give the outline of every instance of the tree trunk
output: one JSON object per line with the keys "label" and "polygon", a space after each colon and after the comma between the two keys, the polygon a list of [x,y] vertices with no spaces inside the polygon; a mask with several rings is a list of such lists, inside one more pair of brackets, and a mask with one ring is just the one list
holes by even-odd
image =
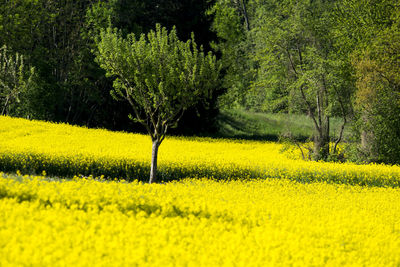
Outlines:
{"label": "tree trunk", "polygon": [[327,112],[328,104],[329,106],[327,91],[324,78],[321,87],[317,93],[316,98],[317,109],[318,123],[319,127],[317,127],[317,133],[314,138],[314,147],[313,156],[314,160],[326,160],[330,153],[330,132],[329,134],[330,126],[330,118]]}
{"label": "tree trunk", "polygon": [[152,147],[151,166],[149,184],[154,183],[156,182],[157,170],[157,164],[158,150],[160,143],[158,140],[153,140]]}
{"label": "tree trunk", "polygon": [[319,160],[326,160],[328,157],[330,153],[330,137],[329,133],[330,123],[329,116],[328,116],[324,118],[323,122],[314,138],[314,144],[313,159],[318,161]]}
{"label": "tree trunk", "polygon": [[329,154],[329,138],[328,138],[325,136],[316,135],[314,140],[314,144],[313,159],[317,161],[320,160],[325,160],[328,158]]}
{"label": "tree trunk", "polygon": [[7,112],[8,113],[7,111],[6,113],[8,105],[9,101],[9,97],[7,97],[6,101],[3,107],[2,111],[0,115],[8,115]]}
{"label": "tree trunk", "polygon": [[370,126],[374,124],[371,115],[370,115],[372,111],[371,111],[367,109],[363,109],[362,111],[361,109],[361,123],[362,121],[361,130],[361,137],[360,135],[361,141],[361,154],[362,160],[365,160],[369,162],[376,160],[377,156],[377,152],[375,148],[374,147],[374,131],[373,127]]}
{"label": "tree trunk", "polygon": [[250,31],[250,25],[249,18],[247,12],[246,4],[246,0],[243,0],[241,1],[243,13],[245,21],[245,23],[247,31]]}

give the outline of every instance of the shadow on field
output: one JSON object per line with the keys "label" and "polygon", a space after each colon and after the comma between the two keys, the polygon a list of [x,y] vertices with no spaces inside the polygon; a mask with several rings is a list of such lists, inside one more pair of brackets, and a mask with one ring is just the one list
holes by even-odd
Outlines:
{"label": "shadow on field", "polygon": [[[221,113],[218,117],[219,131],[218,133],[209,135],[203,135],[206,137],[230,139],[252,140],[257,141],[268,141],[277,142],[281,139],[279,134],[272,134],[262,133],[262,132],[257,125],[252,125],[247,122],[238,119],[232,116],[225,114]],[[295,139],[300,142],[305,142],[310,137],[304,136],[294,136]]]}

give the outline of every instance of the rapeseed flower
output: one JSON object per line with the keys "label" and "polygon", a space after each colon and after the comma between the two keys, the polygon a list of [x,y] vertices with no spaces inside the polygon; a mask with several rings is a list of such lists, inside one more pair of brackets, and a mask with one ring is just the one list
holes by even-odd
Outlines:
{"label": "rapeseed flower", "polygon": [[207,179],[189,179],[163,184],[146,184],[136,181],[130,183],[78,177],[71,180],[59,180],[36,176],[17,176],[0,174],[0,266],[197,266],[283,266],[302,265],[337,266],[348,265],[371,266],[398,266],[400,262],[400,204],[400,188],[369,187],[329,184],[324,182],[302,183],[284,179],[218,181]]}

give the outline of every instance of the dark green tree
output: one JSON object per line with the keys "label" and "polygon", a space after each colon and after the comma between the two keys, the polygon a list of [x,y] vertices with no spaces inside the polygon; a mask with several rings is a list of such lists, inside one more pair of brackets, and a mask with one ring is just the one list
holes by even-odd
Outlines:
{"label": "dark green tree", "polygon": [[218,37],[218,41],[212,42],[211,46],[213,50],[220,54],[224,75],[223,86],[227,92],[220,98],[220,105],[227,108],[238,107],[255,108],[250,106],[248,99],[250,85],[254,78],[254,67],[252,57],[253,45],[249,39],[249,35],[251,28],[251,21],[254,17],[254,6],[253,1],[243,0],[217,0],[213,7],[207,12],[215,18],[211,27]]}
{"label": "dark green tree", "polygon": [[11,51],[24,54],[26,63],[36,68],[38,86],[25,95],[25,99],[20,104],[24,114],[13,114],[51,120],[66,121],[73,123],[78,123],[89,117],[94,111],[90,108],[97,100],[97,89],[90,66],[90,59],[92,63],[94,58],[90,54],[90,48],[86,40],[80,35],[85,27],[85,18],[86,10],[94,1],[63,1],[41,0],[35,1],[18,0],[14,1],[2,1],[0,8],[0,44],[6,44]]}

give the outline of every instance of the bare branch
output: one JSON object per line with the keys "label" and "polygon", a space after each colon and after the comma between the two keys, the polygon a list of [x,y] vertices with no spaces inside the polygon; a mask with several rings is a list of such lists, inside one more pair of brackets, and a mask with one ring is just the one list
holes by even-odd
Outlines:
{"label": "bare branch", "polygon": [[[320,126],[316,120],[314,112],[310,103],[307,99],[305,94],[304,91],[303,85],[301,85],[300,88],[301,95],[307,106],[310,116],[312,119],[317,130],[320,131]],[[298,73],[293,61],[288,47],[285,48],[287,54],[292,68],[296,76],[296,79],[299,79],[299,73]],[[301,56],[301,52],[299,50],[299,55]],[[300,56],[301,60],[302,60],[302,56],[301,58]]]}
{"label": "bare branch", "polygon": [[288,46],[287,48],[286,46],[286,50],[290,63],[292,68],[296,76],[297,79],[298,77],[298,73],[295,66],[290,53],[289,50]]}
{"label": "bare branch", "polygon": [[320,131],[320,126],[317,121],[315,117],[315,115],[310,103],[309,102],[306,97],[304,92],[303,85],[301,85],[300,88],[301,94],[303,99],[307,105],[309,112],[309,114],[311,117],[317,130]]}
{"label": "bare branch", "polygon": [[138,110],[136,107],[136,106],[132,99],[130,94],[127,91],[127,94],[125,98],[127,99],[131,106],[134,111],[136,117],[139,123],[140,123],[144,126],[151,137],[153,141],[154,137],[153,134],[148,124],[146,123],[145,123],[144,119],[142,119]]}

